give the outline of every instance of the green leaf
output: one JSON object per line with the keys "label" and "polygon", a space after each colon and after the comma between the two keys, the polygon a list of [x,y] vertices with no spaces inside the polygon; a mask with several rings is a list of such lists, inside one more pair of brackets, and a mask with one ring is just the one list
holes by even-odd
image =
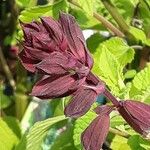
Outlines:
{"label": "green leaf", "polygon": [[63,111],[64,107],[63,109],[64,105],[64,102],[65,98],[59,98],[55,100],[51,100],[50,103],[51,112],[53,116],[53,117],[57,116],[65,114],[64,113]]}
{"label": "green leaf", "polygon": [[115,95],[119,96],[121,94],[119,94],[124,87],[125,89],[124,81],[123,83],[124,77],[123,79],[122,69],[123,69],[115,57],[108,49],[105,45],[106,44],[101,44],[100,46],[94,54],[94,58],[95,66],[94,64],[93,70],[102,80],[106,82],[106,83]]}
{"label": "green leaf", "polygon": [[128,70],[124,75],[125,79],[129,79],[133,78],[136,74],[136,70],[132,69],[133,70]]}
{"label": "green leaf", "polygon": [[133,49],[127,45],[127,44],[123,39],[116,37],[114,38],[112,38],[106,41],[101,44],[102,46],[104,45],[111,54],[113,54],[118,61],[120,65],[124,67],[126,65],[128,64],[126,63],[130,63],[134,58],[134,49]]}
{"label": "green leaf", "polygon": [[41,150],[41,145],[43,141],[43,140],[46,136],[48,131],[51,127],[57,123],[66,119],[68,119],[64,117],[66,116],[57,116],[59,117],[50,118],[46,120],[35,123],[35,124],[29,131],[25,136],[24,134],[24,136],[19,144],[16,149],[17,150]]}
{"label": "green leaf", "polygon": [[8,126],[19,139],[20,139],[22,135],[21,134],[21,128],[19,122],[16,118],[9,116],[5,116],[7,117],[3,117],[3,121],[6,123],[7,123]]}
{"label": "green leaf", "polygon": [[140,146],[146,150],[149,150],[150,148],[150,141],[145,139],[140,136],[139,137],[139,142]]}
{"label": "green leaf", "polygon": [[98,49],[99,44],[103,42],[103,41],[106,39],[99,34],[100,33],[96,33],[92,35],[86,40],[87,46],[91,53],[97,52],[96,51],[97,47]]}
{"label": "green leaf", "polygon": [[93,14],[94,4],[94,0],[85,0],[87,1],[82,0],[78,0],[78,4],[82,7],[85,12],[92,16]]}
{"label": "green leaf", "polygon": [[51,148],[49,149],[52,150],[77,150],[74,145],[73,138],[73,127],[69,127],[64,131],[62,132],[54,142]]}
{"label": "green leaf", "polygon": [[16,145],[19,141],[18,134],[18,123],[15,118],[11,117],[6,117],[8,118],[0,118],[0,148],[3,150],[12,150]]}
{"label": "green leaf", "polygon": [[130,31],[129,31],[135,38],[137,43],[140,44],[141,44],[145,45],[150,46],[150,45],[149,38],[148,40],[144,32],[145,31],[143,31],[139,29],[134,27],[130,27]]}
{"label": "green leaf", "polygon": [[38,0],[16,0],[16,3],[21,7],[32,7],[36,5],[37,1]]}
{"label": "green leaf", "polygon": [[111,126],[112,128],[116,128],[116,127],[124,124],[125,122],[123,118],[119,115],[115,115],[117,116],[112,117],[110,121]]}
{"label": "green leaf", "polygon": [[3,109],[9,107],[11,103],[12,103],[11,98],[10,96],[4,95],[0,90],[0,99],[1,97],[0,104],[0,109]]}
{"label": "green leaf", "polygon": [[67,4],[66,0],[60,0],[54,3],[55,4],[50,4],[41,6],[31,7],[33,8],[28,8],[21,12],[21,16],[20,14],[19,19],[23,22],[31,22],[31,21],[39,19],[39,17],[44,16],[51,16],[55,18],[57,18],[59,14],[60,11],[66,11],[67,9]]}
{"label": "green leaf", "polygon": [[127,44],[123,39],[115,37],[116,38],[112,38],[100,44],[93,55],[95,64],[93,70],[100,78],[106,82],[106,83],[110,88],[115,95],[120,97],[121,99],[124,94],[125,90],[125,87],[126,89],[124,82],[123,69],[125,66],[126,65],[132,61],[134,57],[134,50],[130,47]]}
{"label": "green leaf", "polygon": [[[135,150],[133,149],[141,150],[147,150],[149,148],[150,148],[150,143],[147,141],[143,139],[138,135],[134,135],[129,138],[127,144],[128,142],[128,144],[131,148],[131,149]],[[143,145],[147,148],[147,149],[143,148],[145,147],[140,146]]]}
{"label": "green leaf", "polygon": [[93,17],[87,14],[81,9],[74,7],[69,8],[71,9],[70,13],[74,16],[75,16],[75,17],[81,28],[86,29],[96,29],[100,30],[101,28],[101,30],[105,28],[100,24],[98,20],[97,20]]}
{"label": "green leaf", "polygon": [[147,67],[146,67],[138,73],[137,73],[132,82],[131,88],[129,93],[130,97],[130,98],[138,100],[145,102],[150,103],[150,64],[147,64]]}
{"label": "green leaf", "polygon": [[126,138],[116,135],[113,139],[111,143],[110,148],[113,150],[131,150],[131,149],[127,143],[127,138]]}
{"label": "green leaf", "polygon": [[89,111],[83,116],[75,121],[74,131],[73,140],[74,138],[74,143],[77,148],[77,149],[81,149],[81,141],[80,137],[82,133],[89,125],[96,116],[96,114],[91,110]]}

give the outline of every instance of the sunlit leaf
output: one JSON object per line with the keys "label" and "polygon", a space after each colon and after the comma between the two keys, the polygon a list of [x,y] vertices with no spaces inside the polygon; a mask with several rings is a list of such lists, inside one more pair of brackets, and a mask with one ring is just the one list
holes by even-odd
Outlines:
{"label": "sunlit leaf", "polygon": [[138,73],[137,74],[134,78],[132,82],[132,84],[131,89],[129,93],[130,93],[130,98],[139,100],[144,102],[144,101],[148,103],[150,103],[150,79],[149,81],[150,77],[149,79],[150,75],[150,64],[147,64],[147,67],[146,67]]}
{"label": "sunlit leaf", "polygon": [[130,150],[132,149],[128,146],[127,141],[129,139],[116,135],[113,139],[111,143],[110,148],[112,148],[114,150]]}
{"label": "sunlit leaf", "polygon": [[105,45],[100,45],[97,50],[94,54],[94,60],[95,62],[93,70],[100,78],[106,82],[106,83],[110,88],[115,95],[119,95],[120,92],[125,86],[123,82],[124,78],[123,80],[122,68],[123,69],[113,54],[109,51]]}
{"label": "sunlit leaf", "polygon": [[21,7],[31,7],[36,5],[37,1],[38,0],[16,0],[16,3]]}
{"label": "sunlit leaf", "polygon": [[19,141],[20,134],[19,131],[18,123],[15,118],[9,117],[5,118],[0,118],[0,148],[3,150],[10,150],[14,148]]}
{"label": "sunlit leaf", "polygon": [[49,4],[41,6],[37,6],[25,9],[26,10],[22,11],[19,17],[19,19],[23,22],[31,22],[31,21],[39,19],[39,17],[44,16],[51,16],[55,18],[57,18],[59,14],[60,11],[66,11],[67,7],[67,4],[65,0],[60,0],[58,1],[53,4]]}
{"label": "sunlit leaf", "polygon": [[78,0],[79,5],[83,8],[84,11],[90,15],[93,15],[94,4],[94,0],[85,0],[87,1],[82,0]]}
{"label": "sunlit leaf", "polygon": [[27,134],[25,135],[24,136],[19,144],[16,149],[17,150],[40,150],[42,149],[41,145],[43,141],[44,138],[46,137],[47,133],[51,127],[53,125],[57,123],[58,122],[62,121],[66,119],[65,116],[58,116],[56,117],[47,119],[47,120],[42,121],[35,123],[36,124],[32,127],[31,128]]}
{"label": "sunlit leaf", "polygon": [[130,31],[129,31],[135,38],[137,43],[150,46],[149,38],[148,40],[145,33],[143,33],[145,32],[139,29],[134,27],[130,27]]}
{"label": "sunlit leaf", "polygon": [[97,52],[96,51],[97,49],[100,43],[101,43],[106,39],[99,34],[100,33],[96,33],[92,35],[85,41],[87,42],[87,46],[91,53]]}
{"label": "sunlit leaf", "polygon": [[[150,148],[150,143],[147,141],[143,139],[138,135],[134,135],[129,138],[127,144],[128,142],[128,144],[131,148],[131,149],[135,150],[134,149],[142,150],[146,150]],[[141,146],[144,145],[144,147]]]}

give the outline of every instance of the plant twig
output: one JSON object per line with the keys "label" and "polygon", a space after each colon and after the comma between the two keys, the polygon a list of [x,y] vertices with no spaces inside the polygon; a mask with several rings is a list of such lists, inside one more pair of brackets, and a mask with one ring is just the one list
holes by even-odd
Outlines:
{"label": "plant twig", "polygon": [[129,31],[129,27],[126,23],[124,19],[120,14],[117,9],[111,2],[110,0],[101,0],[105,7],[108,11],[119,26],[121,30],[125,33],[128,33]]}
{"label": "plant twig", "polygon": [[8,66],[2,51],[1,46],[0,48],[0,62],[3,69],[8,80],[10,85],[11,85],[14,90],[15,90],[15,82],[13,78],[12,74]]}
{"label": "plant twig", "polygon": [[[125,35],[117,28],[110,22],[107,20],[102,16],[96,12],[94,12],[93,15],[93,17],[99,21],[108,29],[112,32],[119,37],[123,38]],[[72,0],[68,1],[75,6],[76,6],[82,9],[82,7],[76,2]]]}
{"label": "plant twig", "polygon": [[114,97],[108,89],[104,89],[106,90],[103,92],[103,95],[109,99],[116,107],[119,105],[119,101],[117,100],[115,96]]}
{"label": "plant twig", "polygon": [[111,23],[102,16],[95,12],[94,11],[93,15],[96,19],[102,23],[105,27],[111,31],[116,35],[119,37],[123,38],[124,37],[126,36],[117,28]]}
{"label": "plant twig", "polygon": [[129,46],[134,49],[141,50],[143,49],[143,46],[137,45],[131,45],[133,46]]}
{"label": "plant twig", "polygon": [[131,136],[127,133],[122,131],[120,131],[118,130],[110,127],[109,130],[111,133],[116,134],[123,137],[128,138]]}

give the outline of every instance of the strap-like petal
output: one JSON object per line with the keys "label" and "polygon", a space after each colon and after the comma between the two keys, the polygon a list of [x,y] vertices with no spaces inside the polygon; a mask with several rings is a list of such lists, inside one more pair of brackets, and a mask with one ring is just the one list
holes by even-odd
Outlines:
{"label": "strap-like petal", "polygon": [[77,81],[76,80],[73,76],[67,75],[63,75],[65,76],[54,76],[52,77],[50,76],[46,78],[42,79],[36,83],[32,90],[31,96],[32,95],[38,97],[42,99],[51,98],[57,98],[67,96],[73,93],[76,89],[69,90],[73,83]]}
{"label": "strap-like petal", "polygon": [[100,115],[92,121],[92,122],[86,129],[82,134],[81,139],[83,146],[85,150],[100,150],[102,147],[103,143],[104,143],[108,133],[109,129],[110,122],[109,115],[107,114],[103,114],[105,115]]}
{"label": "strap-like petal", "polygon": [[88,88],[84,88],[82,87],[75,92],[71,101],[67,106],[65,109],[65,115],[68,116],[76,118],[81,116],[83,115],[90,109],[91,105],[95,102],[97,95],[98,94],[94,91]]}

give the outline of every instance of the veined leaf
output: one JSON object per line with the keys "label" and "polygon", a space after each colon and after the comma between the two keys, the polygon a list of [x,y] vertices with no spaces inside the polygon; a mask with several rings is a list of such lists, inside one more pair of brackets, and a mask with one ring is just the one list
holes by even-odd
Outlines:
{"label": "veined leaf", "polygon": [[138,73],[137,73],[132,82],[131,89],[129,93],[130,97],[130,98],[135,99],[149,103],[150,103],[150,77],[149,79],[150,75],[150,64],[148,64],[146,68],[145,66],[145,69],[142,70]]}
{"label": "veined leaf", "polygon": [[31,7],[36,5],[37,1],[38,0],[16,0],[16,3],[21,7]]}
{"label": "veined leaf", "polygon": [[116,38],[112,38],[100,44],[93,55],[94,57],[95,65],[93,69],[93,70],[100,78],[106,82],[106,83],[110,88],[115,95],[121,97],[119,98],[124,98],[121,96],[125,95],[123,93],[125,89],[124,79],[123,74],[123,69],[125,66],[126,65],[132,61],[134,57],[134,50],[130,47],[127,44],[123,39],[115,37]]}
{"label": "veined leaf", "polygon": [[111,53],[107,47],[107,44],[105,47],[105,41],[104,44],[102,44],[98,47],[96,52],[94,54],[94,58],[95,64],[93,70],[100,78],[106,82],[106,83],[110,88],[115,95],[120,96],[121,91],[125,88],[125,85],[123,81],[124,79],[122,72],[123,67],[120,65],[116,57]]}
{"label": "veined leaf", "polygon": [[58,122],[62,121],[66,119],[65,116],[57,116],[59,117],[50,118],[46,120],[35,123],[35,124],[29,131],[25,136],[24,134],[24,136],[19,144],[16,149],[17,150],[41,150],[41,145],[43,141],[43,140],[47,134],[48,130],[50,129],[52,125],[56,124]]}
{"label": "veined leaf", "polygon": [[94,4],[94,0],[85,0],[87,1],[82,0],[78,0],[79,5],[82,7],[85,12],[92,16],[93,14]]}
{"label": "veined leaf", "polygon": [[19,123],[15,121],[17,120],[11,117],[6,117],[8,118],[0,118],[0,146],[1,150],[12,150],[16,145],[19,141],[19,137],[17,136],[20,136],[16,133],[18,133],[18,127],[17,129],[18,124]]}
{"label": "veined leaf", "polygon": [[130,146],[127,144],[127,140],[129,139],[116,135],[113,139],[111,143],[110,148],[113,150],[131,150]]}
{"label": "veined leaf", "polygon": [[39,17],[44,16],[54,16],[52,17],[57,18],[59,13],[61,10],[64,11],[67,9],[67,4],[66,0],[58,0],[60,1],[53,3],[55,4],[50,4],[41,6],[37,6],[25,9],[26,10],[22,11],[20,17],[19,15],[19,19],[23,22],[31,22],[31,21],[39,19]]}
{"label": "veined leaf", "polygon": [[126,65],[128,64],[126,63],[130,63],[134,58],[134,49],[133,49],[127,45],[127,44],[123,39],[116,37],[114,38],[110,38],[112,39],[107,40],[101,44],[103,46],[104,45],[110,53],[112,53],[118,61],[120,65],[124,67]]}
{"label": "veined leaf", "polygon": [[150,46],[150,43],[149,38],[148,40],[144,32],[145,31],[143,31],[139,29],[134,27],[130,27],[130,31],[129,31],[135,38],[137,43],[140,43],[144,45]]}

